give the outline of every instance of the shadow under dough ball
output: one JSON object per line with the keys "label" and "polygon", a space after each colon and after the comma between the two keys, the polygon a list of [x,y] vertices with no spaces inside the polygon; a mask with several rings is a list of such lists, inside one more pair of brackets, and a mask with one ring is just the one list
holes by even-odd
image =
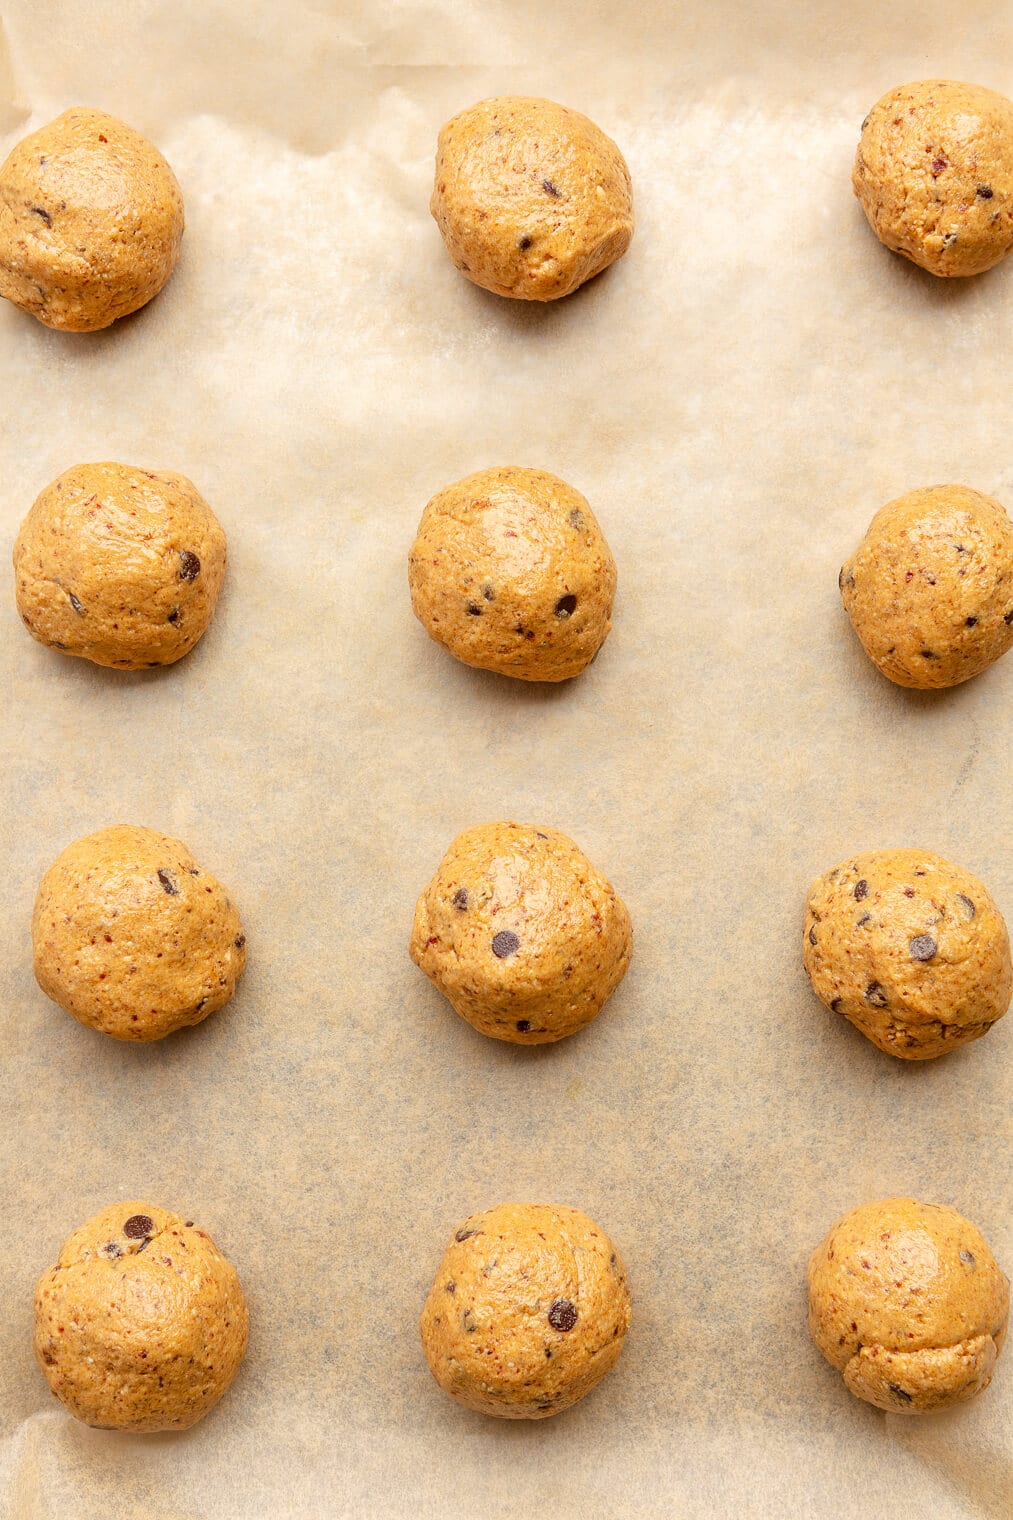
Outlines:
{"label": "shadow under dough ball", "polygon": [[945,80],[927,80],[900,86],[881,97],[864,121],[852,176],[853,189],[876,236],[888,247],[939,277],[970,276],[987,270],[1006,256],[1013,244],[1013,103],[1002,95],[977,85]]}
{"label": "shadow under dough ball", "polygon": [[430,1370],[442,1389],[466,1407],[503,1419],[542,1419],[566,1409],[584,1397],[617,1362],[630,1321],[631,1304],[624,1265],[612,1241],[585,1213],[566,1206],[507,1203],[469,1217],[455,1234],[441,1262],[421,1316],[420,1331]]}
{"label": "shadow under dough ball", "polygon": [[134,1200],[103,1209],[72,1234],[64,1244],[56,1265],[41,1275],[35,1293],[34,1352],[53,1393],[76,1418],[93,1427],[135,1432],[151,1432],[186,1429],[207,1414],[231,1384],[247,1347],[248,1312],[238,1275],[205,1231],[174,1213]]}
{"label": "shadow under dough ball", "polygon": [[1013,984],[1010,943],[1004,918],[981,882],[967,871],[930,852],[918,849],[884,849],[858,854],[816,879],[809,891],[805,914],[803,949],[805,967],[817,996],[834,1012],[844,1016],[881,1049],[904,1060],[934,1058],[984,1035],[1008,1010]]}
{"label": "shadow under dough ball", "polygon": [[174,663],[188,653],[206,631],[218,601],[226,566],[226,536],[216,516],[188,478],[170,471],[155,472],[115,463],[77,464],[41,492],[22,524],[14,546],[15,593],[19,613],[32,636],[49,647],[105,666],[131,670]]}
{"label": "shadow under dough ball", "polygon": [[0,294],[53,329],[82,332],[100,330],[145,305],[165,286],[177,262],[184,225],[183,200],[178,182],[164,158],[148,140],[110,114],[77,106],[18,143],[0,168]]}
{"label": "shadow under dough ball", "polygon": [[838,1220],[811,1256],[808,1267],[809,1329],[817,1349],[840,1372],[851,1394],[892,1413],[912,1413],[940,1409],[972,1398],[988,1386],[1008,1328],[1010,1285],[976,1227],[952,1208],[901,1197],[860,1205]]}
{"label": "shadow under dough ball", "polygon": [[609,883],[570,838],[558,831],[506,822],[474,826],[457,836],[417,904],[409,949],[412,958],[466,1021],[483,1034],[517,1044],[546,1044],[571,1035],[595,1018],[628,971],[633,933],[627,908]]}
{"label": "shadow under dough ball", "polygon": [[610,631],[617,577],[614,557],[584,496],[548,471],[505,466],[477,472],[445,488],[427,503],[409,558],[409,582],[413,611],[430,636],[464,664],[525,680],[559,682],[579,674],[595,656]]}
{"label": "shadow under dough ball", "polygon": [[33,914],[34,971],[41,989],[80,1023],[121,1040],[152,1041],[203,1020],[231,1000],[246,961],[245,936],[237,910],[220,882],[200,867],[181,841],[147,828],[119,824],[84,837],[67,847],[41,879]]}
{"label": "shadow under dough ball", "polygon": [[634,224],[630,173],[618,146],[584,115],[548,100],[517,95],[487,98],[452,118],[439,133],[434,187],[430,207],[454,265],[474,283],[498,295],[533,301],[549,301],[568,295],[624,255],[632,238]]}
{"label": "shadow under dough ball", "polygon": [[865,651],[884,676],[904,687],[930,689],[950,687],[980,674],[1013,646],[1013,523],[1000,503],[964,485],[941,485],[915,490],[886,504],[875,514],[861,543],[841,569],[839,581],[843,603]]}

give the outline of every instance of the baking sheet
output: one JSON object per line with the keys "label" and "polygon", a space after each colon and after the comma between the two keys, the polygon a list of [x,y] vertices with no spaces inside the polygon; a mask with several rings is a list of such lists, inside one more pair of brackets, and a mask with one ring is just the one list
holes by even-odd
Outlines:
{"label": "baking sheet", "polygon": [[[815,1002],[800,966],[800,912],[810,878],[856,848],[924,843],[976,871],[1013,918],[1008,761],[1013,659],[950,693],[912,694],[887,685],[865,660],[838,602],[836,571],[879,504],[916,484],[959,479],[1013,504],[1008,411],[1013,262],[971,282],[937,283],[876,244],[849,189],[850,162],[863,113],[893,83],[940,73],[1013,91],[1013,16],[1005,3],[948,6],[566,3],[412,0],[389,4],[6,0],[0,8],[0,150],[76,102],[116,112],[160,145],[184,186],[188,223],[180,269],[156,303],[103,335],[55,335],[6,305],[0,313],[0,542],[6,545],[41,486],[74,461],[110,458],[189,473],[229,533],[230,572],[214,626],[191,657],[172,669],[125,676],[56,657],[27,638],[8,589],[0,599],[1,847],[0,1514],[25,1517],[426,1516],[1006,1517],[1013,1490],[1013,1356],[982,1400],[936,1418],[902,1419],[857,1403],[809,1344],[803,1263],[834,1217],[863,1199],[903,1192],[954,1203],[976,1221],[1011,1270],[1011,1018],[985,1041],[925,1066],[892,1062]],[[30,1354],[32,1286],[69,1231],[109,1200],[144,1197],[201,1220],[239,1267],[253,1313],[249,1355],[227,1399],[189,1434],[139,1439],[82,1428],[51,1398]],[[630,975],[596,1024],[562,1045],[518,1050],[482,1038],[460,1021],[406,957],[414,900],[458,829],[499,816],[563,827],[610,876],[632,910],[636,945]],[[592,1213],[622,1246],[634,1293],[634,1324],[617,1370],[576,1409],[547,1423],[502,1425],[460,1409],[429,1379],[415,1320],[448,1236],[468,1212],[510,1198],[569,1201]],[[248,935],[249,967],[233,1005],[204,1024],[149,1047],[122,1047],[75,1025],[34,986],[28,924],[37,879],[67,841],[116,820],[178,833],[237,896]],[[594,668],[564,688],[532,688],[460,667],[429,642],[410,614],[405,559],[424,502],[450,479],[501,462],[551,468],[589,496],[620,565],[615,629]],[[543,93],[589,112],[620,144],[632,169],[639,226],[628,258],[573,298],[544,308],[505,303],[468,285],[449,264],[427,208],[437,127],[473,99],[498,92]]]}

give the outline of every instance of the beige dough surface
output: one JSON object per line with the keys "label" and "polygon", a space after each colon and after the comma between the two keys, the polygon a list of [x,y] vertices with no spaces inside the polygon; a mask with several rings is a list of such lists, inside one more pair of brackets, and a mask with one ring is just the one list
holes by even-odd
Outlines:
{"label": "beige dough surface", "polygon": [[413,610],[431,637],[465,664],[530,681],[563,681],[576,675],[591,662],[609,633],[617,579],[615,561],[591,508],[578,491],[547,471],[517,467],[499,467],[476,472],[442,490],[427,503],[409,558],[409,581]]}
{"label": "beige dough surface", "polygon": [[507,1203],[470,1216],[455,1234],[444,1255],[422,1313],[420,1325],[423,1348],[438,1385],[468,1408],[504,1419],[541,1419],[560,1412],[580,1400],[604,1377],[618,1359],[630,1321],[631,1304],[624,1265],[612,1241],[585,1213],[567,1206]]}
{"label": "beige dough surface", "polygon": [[73,466],[40,493],[22,524],[14,548],[15,591],[19,613],[33,637],[48,646],[104,665],[127,670],[173,663],[189,652],[203,635],[213,615],[225,574],[226,538],[218,519],[188,478],[173,472],[155,472],[110,462]]}
{"label": "beige dough surface", "polygon": [[499,296],[547,302],[569,294],[625,254],[633,235],[632,189],[628,167],[616,144],[583,114],[542,98],[501,95],[481,101],[450,119],[439,135],[431,208],[453,262],[471,281]]}
{"label": "beige dough surface", "polygon": [[964,485],[939,485],[915,490],[886,504],[875,514],[862,541],[841,569],[839,581],[843,602],[857,635],[871,660],[883,674],[900,686],[928,689],[952,686],[981,673],[1013,645],[1013,523],[1000,503]]}
{"label": "beige dough surface", "polygon": [[248,1344],[248,1311],[237,1273],[204,1230],[175,1214],[137,1200],[104,1208],[73,1233],[64,1244],[56,1265],[42,1274],[35,1291],[35,1354],[51,1389],[76,1418],[91,1426],[137,1432],[180,1430],[195,1424],[215,1405],[232,1382]]}
{"label": "beige dough surface", "polygon": [[947,80],[926,80],[889,90],[874,106],[864,122],[852,176],[853,188],[878,239],[936,276],[969,276],[985,271],[1001,260],[1013,245],[1013,101],[982,86]]}
{"label": "beige dough surface", "polygon": [[818,878],[810,889],[806,906],[803,946],[805,967],[817,995],[834,1012],[842,1014],[881,1049],[905,1060],[933,1058],[983,1035],[1008,1009],[1013,981],[1009,935],[1003,917],[983,884],[966,870],[922,849],[882,849],[855,855]]}
{"label": "beige dough surface", "polygon": [[572,840],[558,830],[505,822],[474,826],[457,836],[417,903],[410,945],[411,957],[468,1023],[484,1034],[517,1044],[545,1044],[572,1034],[595,1018],[626,973],[631,955],[632,932],[628,910],[609,883]]}
{"label": "beige dough surface", "polygon": [[221,884],[200,866],[181,841],[148,828],[119,825],[82,837],[65,849],[42,878],[36,898],[32,926],[35,974],[41,989],[79,1022],[120,1040],[157,1040],[182,1027],[197,1024],[230,1001],[245,965],[245,936],[237,910]]}
{"label": "beige dough surface", "polygon": [[1009,1283],[977,1228],[951,1207],[901,1197],[860,1205],[838,1220],[811,1256],[808,1268],[809,1328],[815,1344],[856,1396],[893,1413],[939,1409],[971,1398],[988,1386],[1007,1331],[1010,1299]]}
{"label": "beige dough surface", "polygon": [[104,328],[148,303],[166,284],[177,262],[185,221],[180,187],[164,158],[148,140],[112,115],[76,106],[16,145],[0,169],[0,293],[53,329],[84,332]]}

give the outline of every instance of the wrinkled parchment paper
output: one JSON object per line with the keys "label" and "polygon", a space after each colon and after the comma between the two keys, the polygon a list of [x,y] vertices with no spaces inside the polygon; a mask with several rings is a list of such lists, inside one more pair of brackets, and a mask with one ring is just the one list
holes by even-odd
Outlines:
{"label": "wrinkled parchment paper", "polygon": [[[808,1343],[803,1264],[835,1216],[864,1199],[903,1192],[958,1205],[1011,1268],[1011,1017],[985,1041],[925,1066],[893,1062],[817,1004],[800,965],[801,908],[810,878],[854,849],[924,843],[979,873],[1013,919],[1008,752],[1013,661],[942,695],[895,690],[866,661],[839,606],[836,571],[878,505],[914,485],[962,480],[1013,504],[1009,419],[1013,262],[971,282],[936,282],[876,244],[849,189],[850,166],[862,114],[893,83],[940,73],[1013,91],[1013,16],[1004,2],[953,5],[537,4],[536,0],[260,1],[3,0],[0,38],[0,149],[76,102],[116,112],[159,144],[183,183],[188,223],[180,269],[156,303],[103,335],[57,336],[5,305],[0,314],[0,533],[4,556],[36,492],[72,462],[109,458],[185,471],[208,497],[230,536],[228,582],[211,632],[180,666],[127,676],[59,657],[30,641],[3,590],[0,956],[0,1512],[26,1517],[641,1517],[1005,1517],[1010,1510],[1013,1353],[979,1402],[931,1419],[892,1417],[855,1401]],[[238,1265],[253,1313],[250,1353],[230,1394],[206,1421],[183,1436],[132,1438],[82,1428],[51,1397],[30,1353],[31,1290],[67,1233],[106,1202],[138,1196],[199,1219]],[[632,972],[597,1024],[558,1046],[518,1050],[481,1038],[455,1016],[405,953],[414,901],[455,831],[497,817],[549,823],[572,833],[628,900],[636,929]],[[635,1294],[633,1327],[617,1370],[574,1411],[540,1424],[499,1424],[458,1408],[429,1379],[415,1319],[449,1234],[468,1212],[510,1198],[569,1201],[591,1212],[622,1246]],[[233,1005],[204,1024],[151,1047],[124,1047],[77,1026],[34,986],[28,923],[38,877],[70,839],[118,820],[178,833],[237,896],[249,938],[249,968]],[[405,557],[425,500],[451,479],[500,462],[552,468],[589,496],[620,564],[615,630],[596,665],[569,686],[539,689],[465,669],[429,643],[409,611]],[[638,229],[629,257],[575,297],[542,309],[503,302],[468,285],[450,265],[427,209],[437,127],[473,99],[497,92],[543,93],[585,110],[621,143],[634,176]]]}

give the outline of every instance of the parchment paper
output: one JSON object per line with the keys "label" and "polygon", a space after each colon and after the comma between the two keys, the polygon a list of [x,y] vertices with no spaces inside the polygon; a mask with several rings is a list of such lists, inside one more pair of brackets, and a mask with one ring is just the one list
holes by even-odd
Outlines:
{"label": "parchment paper", "polygon": [[[849,188],[861,116],[894,83],[941,73],[1013,92],[1013,17],[1007,4],[610,4],[491,0],[252,4],[229,0],[3,0],[0,40],[0,151],[76,102],[118,113],[161,146],[184,187],[188,223],[180,269],[156,303],[103,335],[57,336],[5,304],[0,314],[0,538],[5,556],[33,496],[70,463],[107,458],[185,471],[214,505],[230,536],[227,587],[210,633],[182,665],[130,677],[59,657],[32,642],[17,620],[11,579],[0,597],[3,698],[0,933],[0,1512],[12,1517],[394,1516],[1006,1517],[1011,1507],[1012,1353],[984,1398],[944,1416],[905,1420],[856,1402],[811,1346],[805,1329],[804,1260],[836,1215],[865,1199],[905,1192],[958,1205],[1011,1265],[1011,1018],[982,1042],[925,1066],[892,1062],[814,1000],[800,964],[801,904],[812,876],[857,848],[923,843],[973,869],[1013,919],[1008,753],[1013,657],[969,685],[934,696],[891,688],[866,661],[839,605],[836,571],[880,503],[916,485],[957,479],[1013,502],[1009,430],[1013,262],[971,282],[936,282],[877,245]],[[249,1356],[223,1404],[187,1435],[132,1439],[81,1427],[50,1397],[29,1346],[32,1286],[67,1234],[107,1201],[145,1197],[201,1220],[239,1267],[253,1313]],[[578,1038],[517,1050],[474,1034],[407,960],[414,899],[459,828],[501,817],[563,827],[611,877],[635,920],[634,965],[603,1016]],[[447,1238],[467,1212],[510,1198],[574,1202],[600,1221],[624,1250],[635,1296],[633,1327],[617,1371],[571,1413],[539,1424],[501,1424],[461,1410],[429,1379],[415,1320]],[[38,878],[66,842],[117,820],[178,833],[235,894],[248,929],[249,967],[233,1005],[198,1028],[149,1047],[124,1047],[80,1027],[42,996],[31,975],[30,910]],[[565,687],[540,689],[464,669],[427,640],[409,608],[405,555],[427,497],[470,470],[502,462],[551,468],[588,495],[620,564],[615,629],[594,668]],[[437,128],[457,108],[502,91],[545,94],[587,111],[621,144],[634,176],[638,228],[629,257],[572,299],[537,309],[477,291],[450,266],[427,208]]]}

